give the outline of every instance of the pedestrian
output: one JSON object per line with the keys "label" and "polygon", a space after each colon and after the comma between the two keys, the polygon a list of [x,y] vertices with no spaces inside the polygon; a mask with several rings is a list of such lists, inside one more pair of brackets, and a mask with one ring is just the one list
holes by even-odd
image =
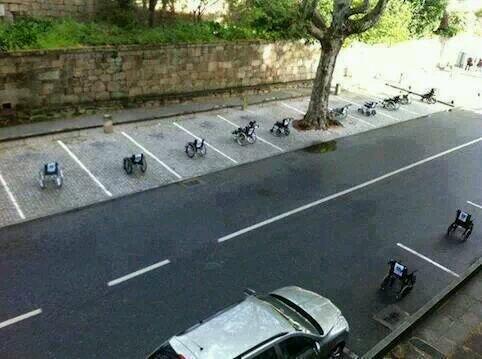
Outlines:
{"label": "pedestrian", "polygon": [[482,72],[482,58],[480,58],[477,64],[478,71],[481,72]]}
{"label": "pedestrian", "polygon": [[472,57],[470,57],[467,59],[467,63],[465,68],[466,72],[468,70],[470,70],[473,65],[473,61]]}

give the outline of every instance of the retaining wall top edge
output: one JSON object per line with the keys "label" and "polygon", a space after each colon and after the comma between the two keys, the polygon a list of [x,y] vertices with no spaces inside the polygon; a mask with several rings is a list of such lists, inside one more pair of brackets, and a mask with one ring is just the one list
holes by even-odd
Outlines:
{"label": "retaining wall top edge", "polygon": [[298,41],[282,40],[278,41],[256,40],[244,40],[235,42],[223,41],[204,43],[190,43],[168,44],[142,45],[130,45],[108,46],[97,46],[73,48],[20,50],[14,51],[0,52],[0,58],[10,57],[43,56],[65,54],[92,53],[93,52],[111,52],[115,51],[122,52],[152,50],[164,49],[181,48],[206,47],[225,46],[246,46],[257,45],[280,44],[291,44],[302,43]]}

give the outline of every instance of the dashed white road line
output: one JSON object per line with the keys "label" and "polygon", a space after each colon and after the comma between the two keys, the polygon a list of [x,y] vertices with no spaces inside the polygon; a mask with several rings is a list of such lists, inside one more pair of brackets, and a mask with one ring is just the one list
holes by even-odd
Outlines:
{"label": "dashed white road line", "polygon": [[304,211],[311,208],[356,191],[411,169],[446,155],[482,141],[482,137],[479,138],[426,158],[406,166],[373,179],[339,192],[312,202],[294,209],[247,227],[217,239],[218,243],[224,242],[267,225],[278,221],[300,212]]}
{"label": "dashed white road line", "polygon": [[467,203],[477,208],[482,209],[482,205],[480,205],[470,201],[467,201]]}
{"label": "dashed white road line", "polygon": [[106,284],[109,286],[114,286],[128,280],[141,275],[148,272],[169,264],[171,262],[168,260],[164,260],[160,262],[159,262],[139,270],[126,275],[111,281]]}
{"label": "dashed white road line", "polygon": [[112,193],[106,189],[106,188],[90,171],[78,158],[62,141],[58,140],[58,143],[70,156],[89,176],[104,192],[107,196],[112,197]]}
{"label": "dashed white road line", "polygon": [[425,256],[406,246],[400,243],[397,243],[397,246],[419,257],[448,273],[456,277],[460,277],[458,274],[445,267]]}
{"label": "dashed white road line", "polygon": [[24,320],[34,316],[38,315],[42,313],[42,311],[41,309],[37,309],[32,311],[16,317],[2,322],[0,322],[0,329],[16,323]]}
{"label": "dashed white road line", "polygon": [[21,219],[25,219],[26,218],[16,199],[10,189],[8,185],[1,174],[0,175],[0,182],[5,190],[5,191],[7,194],[7,195],[14,206],[18,214]]}
{"label": "dashed white road line", "polygon": [[[216,148],[210,144],[206,141],[205,140],[205,145],[226,158],[236,164],[238,164],[238,162],[232,158]],[[198,140],[199,141],[203,140],[182,126],[177,123],[174,122],[173,125],[174,125],[180,129],[187,133]]]}
{"label": "dashed white road line", "polygon": [[[356,103],[343,97],[337,95],[336,97],[337,97],[343,101],[362,107],[362,105],[358,103]],[[380,111],[376,111],[378,112],[376,113],[386,117],[396,121],[400,121],[400,120],[390,115],[384,113]]]}
{"label": "dashed white road line", "polygon": [[182,179],[182,176],[180,175],[166,164],[158,158],[152,153],[135,140],[129,135],[126,133],[122,131],[122,135],[126,137],[128,139],[138,147],[146,154],[156,161],[157,162],[172,174],[179,179]]}
{"label": "dashed white road line", "polygon": [[281,102],[282,105],[300,114],[304,115],[307,113],[305,112],[304,112],[295,107],[292,106],[284,102]]}
{"label": "dashed white road line", "polygon": [[[284,152],[284,150],[278,146],[275,145],[268,141],[264,139],[259,136],[257,136],[257,140],[258,138],[260,141],[265,143],[280,151],[280,152]],[[223,117],[224,116],[217,115],[217,117],[229,123],[235,127],[241,127],[236,124]]]}

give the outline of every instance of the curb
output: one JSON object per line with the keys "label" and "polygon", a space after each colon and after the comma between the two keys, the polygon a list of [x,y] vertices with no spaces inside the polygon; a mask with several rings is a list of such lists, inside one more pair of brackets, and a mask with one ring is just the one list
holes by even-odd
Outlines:
{"label": "curb", "polygon": [[[243,106],[243,101],[239,101],[231,104],[221,105],[214,105],[208,108],[200,109],[189,111],[182,111],[175,113],[164,114],[166,115],[144,117],[120,122],[114,122],[114,125],[119,125],[136,123],[162,119],[182,116],[213,111],[223,109],[241,107]],[[98,128],[103,127],[103,123],[98,123],[100,124],[75,127],[62,128],[53,130],[48,130],[43,132],[12,136],[3,138],[0,138],[0,144],[13,141],[58,134]],[[284,96],[278,96],[269,97],[256,101],[250,102],[249,105],[256,105],[278,101],[306,97],[305,93],[296,95]]]}
{"label": "curb", "polygon": [[455,280],[412,315],[406,321],[378,343],[370,350],[361,357],[368,359],[375,358],[382,358],[392,347],[396,345],[403,335],[404,335],[429,314],[437,308],[451,295],[456,291],[480,270],[482,263],[482,257],[480,257],[463,274],[460,279]]}
{"label": "curb", "polygon": [[[418,96],[422,96],[422,94],[409,90],[406,89],[389,83],[386,83],[384,84],[388,86],[399,90],[402,90],[409,93],[409,94],[413,94]],[[453,103],[449,103],[444,101],[439,100],[435,100],[438,102],[447,106],[454,108],[456,107]]]}

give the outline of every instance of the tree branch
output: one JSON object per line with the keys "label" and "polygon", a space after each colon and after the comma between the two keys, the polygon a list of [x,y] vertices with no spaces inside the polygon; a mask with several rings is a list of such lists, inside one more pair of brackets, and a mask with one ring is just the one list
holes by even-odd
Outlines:
{"label": "tree branch", "polygon": [[317,40],[322,41],[324,37],[325,33],[325,32],[321,30],[310,21],[309,23],[309,27],[307,29],[310,34],[311,35],[317,39]]}
{"label": "tree branch", "polygon": [[308,21],[308,25],[309,25],[307,29],[310,34],[317,39],[320,40],[324,37],[325,34],[328,29],[328,27],[325,22],[318,10],[317,7],[319,0],[303,0],[301,7],[303,14],[303,18]]}
{"label": "tree branch", "polygon": [[369,0],[364,0],[362,4],[358,6],[351,8],[347,15],[349,17],[354,15],[363,14],[367,12],[369,8]]}
{"label": "tree branch", "polygon": [[379,20],[389,0],[378,0],[376,6],[369,12],[361,18],[354,20],[348,19],[346,25],[346,31],[345,31],[347,35],[363,33],[375,25]]}

